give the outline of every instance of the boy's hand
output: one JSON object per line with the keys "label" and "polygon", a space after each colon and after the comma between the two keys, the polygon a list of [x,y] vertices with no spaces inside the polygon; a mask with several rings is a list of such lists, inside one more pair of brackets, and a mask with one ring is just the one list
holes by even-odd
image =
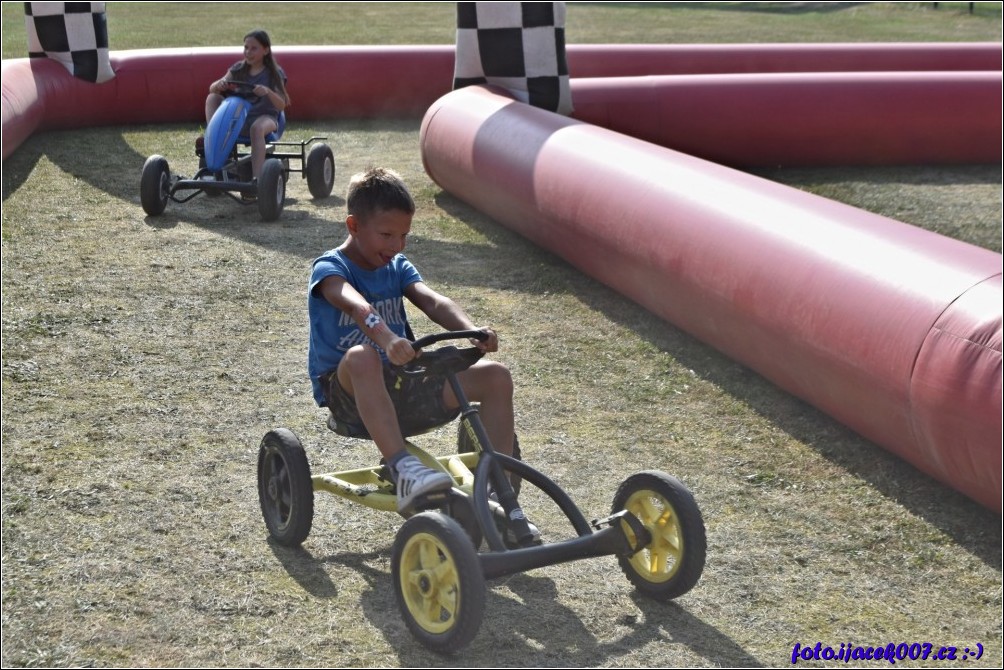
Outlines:
{"label": "boy's hand", "polygon": [[480,328],[480,330],[488,334],[488,339],[481,341],[474,339],[470,340],[477,348],[486,353],[494,352],[498,350],[498,337],[496,332],[489,328]]}
{"label": "boy's hand", "polygon": [[407,339],[395,336],[385,349],[389,360],[393,364],[399,366],[403,366],[415,358],[417,353],[412,346],[412,343]]}

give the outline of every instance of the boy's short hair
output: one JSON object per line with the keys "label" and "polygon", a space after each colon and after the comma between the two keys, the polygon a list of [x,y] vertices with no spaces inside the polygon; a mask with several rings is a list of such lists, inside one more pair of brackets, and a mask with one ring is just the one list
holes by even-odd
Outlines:
{"label": "boy's short hair", "polygon": [[372,168],[364,172],[354,175],[350,180],[347,193],[347,213],[364,220],[376,212],[394,210],[403,211],[414,215],[416,208],[412,196],[398,173],[388,168]]}

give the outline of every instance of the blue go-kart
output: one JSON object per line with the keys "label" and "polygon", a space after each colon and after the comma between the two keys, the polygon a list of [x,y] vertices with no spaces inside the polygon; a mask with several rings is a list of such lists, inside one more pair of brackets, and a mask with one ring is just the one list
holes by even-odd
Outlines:
{"label": "blue go-kart", "polygon": [[280,114],[278,130],[266,137],[266,158],[257,182],[252,177],[250,137],[240,134],[251,106],[252,86],[239,82],[231,82],[231,94],[225,99],[208,124],[203,142],[195,144],[200,166],[194,177],[172,176],[166,159],[159,155],[149,156],[143,168],[140,189],[142,207],[149,216],[159,216],[164,212],[168,200],[184,203],[203,193],[210,197],[225,194],[242,205],[256,204],[263,221],[273,221],[279,218],[284,207],[287,178],[290,172],[298,172],[306,179],[311,196],[319,199],[329,196],[333,187],[335,175],[334,155],[329,146],[322,142],[326,137],[313,137],[301,142],[279,142],[285,128],[285,114]]}

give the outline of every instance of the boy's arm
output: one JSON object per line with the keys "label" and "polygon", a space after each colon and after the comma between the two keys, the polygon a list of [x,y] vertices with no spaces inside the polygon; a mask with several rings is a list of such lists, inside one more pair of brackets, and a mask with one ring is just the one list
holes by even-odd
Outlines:
{"label": "boy's arm", "polygon": [[368,337],[386,352],[389,360],[396,365],[403,365],[415,358],[415,352],[409,341],[394,334],[364,297],[342,277],[337,275],[330,275],[319,283],[316,290],[332,305],[352,318],[363,332]]}
{"label": "boy's arm", "polygon": [[464,310],[451,299],[431,289],[423,282],[417,282],[407,286],[404,292],[406,297],[433,321],[447,330],[483,330],[489,334],[489,339],[483,342],[473,341],[475,345],[487,352],[497,351],[498,347],[497,335],[493,330],[476,326]]}

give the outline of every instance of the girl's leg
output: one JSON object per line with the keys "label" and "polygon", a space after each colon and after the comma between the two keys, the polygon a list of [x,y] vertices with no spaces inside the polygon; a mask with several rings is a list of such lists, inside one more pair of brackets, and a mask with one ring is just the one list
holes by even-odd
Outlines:
{"label": "girl's leg", "polygon": [[265,160],[265,151],[266,143],[265,139],[268,134],[276,131],[278,127],[275,119],[268,116],[261,116],[256,119],[251,126],[250,132],[252,159],[252,172],[254,179],[258,178]]}
{"label": "girl's leg", "polygon": [[223,102],[224,98],[223,96],[215,93],[210,93],[207,97],[205,107],[206,122],[208,124],[212,117]]}

